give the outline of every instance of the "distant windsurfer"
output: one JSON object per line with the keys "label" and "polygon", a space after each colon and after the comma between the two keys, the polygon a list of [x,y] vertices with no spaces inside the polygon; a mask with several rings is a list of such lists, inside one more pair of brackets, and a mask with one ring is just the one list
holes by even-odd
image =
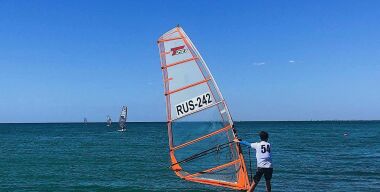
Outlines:
{"label": "distant windsurfer", "polygon": [[117,130],[122,132],[126,131],[126,127],[127,113],[127,106],[123,106],[122,109],[122,110],[120,114],[119,120],[119,124],[120,130]]}
{"label": "distant windsurfer", "polygon": [[246,146],[247,146],[256,150],[257,168],[257,170],[254,176],[252,184],[249,190],[248,189],[249,192],[253,191],[263,175],[264,175],[266,182],[266,190],[267,192],[271,192],[271,181],[273,169],[272,167],[271,148],[270,142],[269,144],[268,142],[269,136],[267,132],[263,131],[262,130],[259,134],[261,141],[259,142],[254,143],[250,143],[246,141],[240,141],[239,139],[235,139],[234,141]]}

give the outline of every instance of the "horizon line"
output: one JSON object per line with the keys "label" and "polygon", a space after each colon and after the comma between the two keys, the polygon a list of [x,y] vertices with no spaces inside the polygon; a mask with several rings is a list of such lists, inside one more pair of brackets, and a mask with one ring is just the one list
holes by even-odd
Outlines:
{"label": "horizon line", "polygon": [[[332,122],[330,121],[336,122],[343,121],[341,122],[346,122],[365,121],[380,121],[380,119],[362,120],[340,120],[336,119],[338,120],[237,120],[233,122],[317,122],[315,121],[324,122]],[[83,122],[0,122],[0,124],[48,124],[67,123],[77,124],[80,123],[85,123]],[[167,121],[129,121],[126,123],[167,123]],[[86,122],[89,123],[106,123],[108,122],[98,121],[95,121],[91,122]],[[112,122],[115,123],[119,123],[117,122]]]}

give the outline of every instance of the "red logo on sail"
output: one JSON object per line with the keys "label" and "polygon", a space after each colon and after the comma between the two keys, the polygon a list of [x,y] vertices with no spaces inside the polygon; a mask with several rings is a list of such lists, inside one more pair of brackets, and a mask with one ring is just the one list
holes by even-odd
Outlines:
{"label": "red logo on sail", "polygon": [[187,49],[185,49],[185,46],[178,46],[180,47],[171,48],[172,53],[172,57],[173,56],[181,54],[186,53]]}

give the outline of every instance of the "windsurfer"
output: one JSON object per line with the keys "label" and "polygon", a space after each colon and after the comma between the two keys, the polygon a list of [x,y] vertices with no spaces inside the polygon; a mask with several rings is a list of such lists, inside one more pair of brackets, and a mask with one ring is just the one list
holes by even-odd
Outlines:
{"label": "windsurfer", "polygon": [[269,136],[267,132],[263,131],[262,130],[259,134],[261,141],[259,142],[254,143],[250,143],[246,141],[240,141],[239,139],[235,139],[234,141],[246,146],[247,146],[256,150],[257,168],[257,170],[254,176],[252,184],[249,190],[247,191],[253,191],[263,175],[264,175],[266,182],[266,190],[267,192],[271,192],[271,181],[273,169],[272,167],[271,148],[270,142],[269,144],[268,142]]}

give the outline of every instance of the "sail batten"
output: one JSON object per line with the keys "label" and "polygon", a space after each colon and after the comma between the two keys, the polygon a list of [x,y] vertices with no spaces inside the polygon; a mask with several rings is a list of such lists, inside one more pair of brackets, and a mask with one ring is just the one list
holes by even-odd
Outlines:
{"label": "sail batten", "polygon": [[162,68],[167,68],[181,64],[185,64],[184,63],[198,59],[197,57],[192,57],[194,58],[191,58],[175,62],[174,63],[168,64]]}
{"label": "sail batten", "polygon": [[176,38],[166,39],[162,39],[158,41],[160,42],[172,41],[175,40],[182,39],[182,37],[177,37]]}
{"label": "sail batten", "polygon": [[233,141],[236,137],[236,132],[233,126],[233,122],[224,99],[215,81],[202,57],[182,28],[176,27],[163,35],[158,39],[158,43],[164,86],[164,91],[166,102],[170,156],[172,169],[176,175],[183,179],[194,182],[243,190],[249,188],[249,181],[240,147]]}

